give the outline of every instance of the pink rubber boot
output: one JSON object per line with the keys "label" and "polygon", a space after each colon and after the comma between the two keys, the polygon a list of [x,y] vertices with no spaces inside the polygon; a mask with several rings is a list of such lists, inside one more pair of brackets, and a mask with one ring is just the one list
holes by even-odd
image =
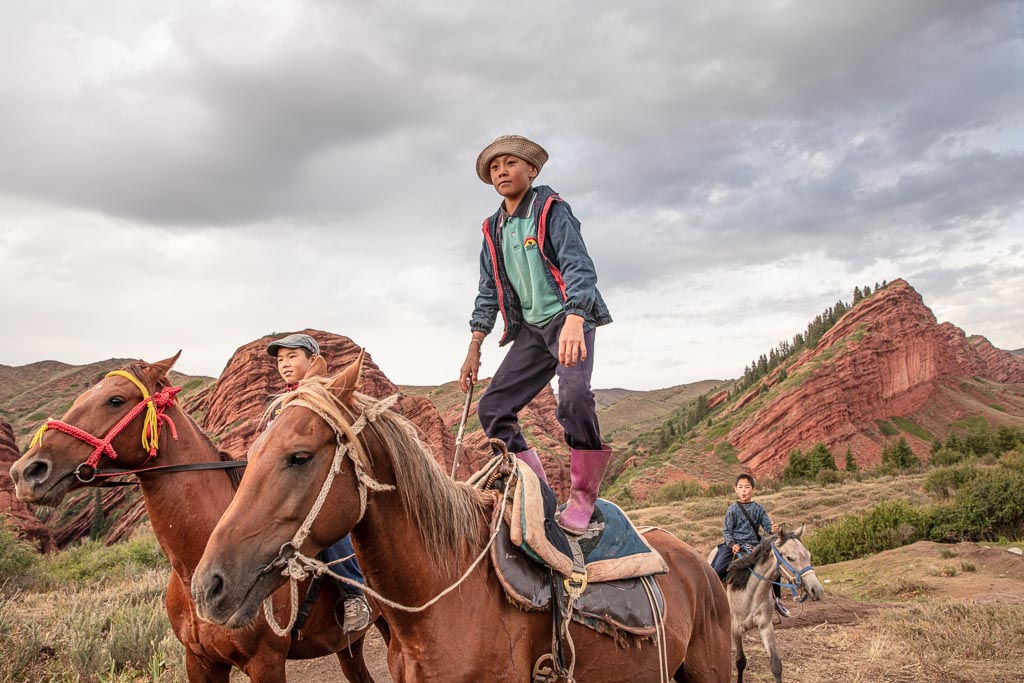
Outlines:
{"label": "pink rubber boot", "polygon": [[612,449],[606,446],[601,450],[583,450],[571,449],[571,461],[570,466],[571,488],[567,505],[563,512],[558,516],[557,521],[560,527],[567,532],[577,535],[584,533],[590,521],[604,474],[612,455]]}
{"label": "pink rubber boot", "polygon": [[529,466],[541,481],[546,484],[548,483],[543,466],[535,449],[530,449],[516,454],[516,457]]}

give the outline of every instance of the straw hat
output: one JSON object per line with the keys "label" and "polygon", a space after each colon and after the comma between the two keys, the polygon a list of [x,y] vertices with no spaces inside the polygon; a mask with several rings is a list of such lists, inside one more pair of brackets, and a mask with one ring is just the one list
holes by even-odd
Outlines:
{"label": "straw hat", "polygon": [[522,159],[536,167],[539,172],[550,156],[540,145],[520,135],[501,135],[483,149],[478,156],[476,166],[477,174],[484,183],[491,185],[489,165],[495,157],[503,155],[512,155]]}

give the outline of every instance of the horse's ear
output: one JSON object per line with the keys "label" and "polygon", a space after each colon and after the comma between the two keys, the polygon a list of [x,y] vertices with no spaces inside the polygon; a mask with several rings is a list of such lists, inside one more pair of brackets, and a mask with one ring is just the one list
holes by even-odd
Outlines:
{"label": "horse's ear", "polygon": [[365,349],[361,349],[357,359],[334,378],[329,386],[330,391],[343,403],[347,403],[351,396],[358,388],[365,353]]}
{"label": "horse's ear", "polygon": [[327,366],[326,362],[322,356],[316,355],[310,366],[304,375],[304,379],[314,377],[324,377],[327,373]]}
{"label": "horse's ear", "polygon": [[801,524],[799,528],[794,532],[793,533],[794,536],[799,539],[802,535],[805,530],[806,524]]}
{"label": "horse's ear", "polygon": [[181,355],[181,349],[174,356],[148,365],[141,370],[151,384],[155,386],[160,382],[167,379],[168,373]]}

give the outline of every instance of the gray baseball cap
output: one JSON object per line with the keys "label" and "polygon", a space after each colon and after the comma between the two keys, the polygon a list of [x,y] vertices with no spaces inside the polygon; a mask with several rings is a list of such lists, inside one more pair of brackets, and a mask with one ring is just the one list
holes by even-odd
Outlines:
{"label": "gray baseball cap", "polygon": [[314,355],[320,355],[319,345],[314,338],[306,334],[292,334],[271,343],[267,348],[267,354],[275,358],[280,348],[304,349],[310,352]]}

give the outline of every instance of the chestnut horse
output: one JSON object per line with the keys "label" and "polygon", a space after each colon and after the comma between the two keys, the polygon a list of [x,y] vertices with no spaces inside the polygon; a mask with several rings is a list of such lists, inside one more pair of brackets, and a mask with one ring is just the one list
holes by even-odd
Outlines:
{"label": "chestnut horse", "polygon": [[[234,500],[216,527],[193,577],[193,593],[201,617],[226,626],[239,627],[256,618],[262,600],[290,577],[302,574],[301,565],[331,540],[350,532],[370,593],[374,595],[392,632],[387,661],[394,681],[529,681],[536,661],[553,648],[551,614],[522,611],[508,601],[489,560],[480,562],[488,548],[496,495],[451,480],[417,438],[410,422],[356,391],[363,356],[333,379],[308,378],[281,400],[283,410],[250,449],[249,468]],[[724,589],[715,573],[691,547],[664,531],[655,529],[645,535],[666,561],[670,572],[656,578],[665,598],[664,648],[630,639],[617,645],[614,639],[572,622],[569,630],[575,649],[575,680],[605,682],[695,681],[725,683],[730,677],[729,607]]]}
{"label": "chestnut horse", "polygon": [[[140,470],[137,475],[153,530],[172,567],[166,598],[166,610],[174,633],[185,647],[185,658],[189,683],[227,683],[232,665],[244,671],[253,682],[284,682],[286,658],[311,658],[337,653],[343,672],[354,683],[373,683],[362,656],[364,630],[346,637],[337,623],[333,609],[341,594],[334,581],[326,581],[299,638],[275,635],[265,620],[243,630],[227,630],[198,619],[189,589],[191,577],[214,526],[233,498],[238,476],[210,470],[169,474]],[[172,401],[175,388],[167,389],[167,375],[177,356],[151,365],[140,362],[108,376],[78,397],[59,423],[47,423],[50,428],[42,439],[42,429],[30,450],[10,468],[18,497],[27,502],[58,506],[68,492],[83,485],[75,474],[95,446],[92,468],[99,454],[117,458],[114,462],[133,469],[145,466],[155,450],[162,420],[176,426],[177,438],[159,441],[159,465],[218,462],[222,455],[193,420]],[[165,412],[162,418],[153,411],[144,418],[127,418],[145,399],[143,388],[150,397],[159,397]],[[288,596],[286,591],[273,597],[283,614]],[[108,434],[110,450],[102,449],[97,434]],[[77,427],[83,434],[74,438],[68,434]],[[153,450],[141,448],[148,441]]]}

